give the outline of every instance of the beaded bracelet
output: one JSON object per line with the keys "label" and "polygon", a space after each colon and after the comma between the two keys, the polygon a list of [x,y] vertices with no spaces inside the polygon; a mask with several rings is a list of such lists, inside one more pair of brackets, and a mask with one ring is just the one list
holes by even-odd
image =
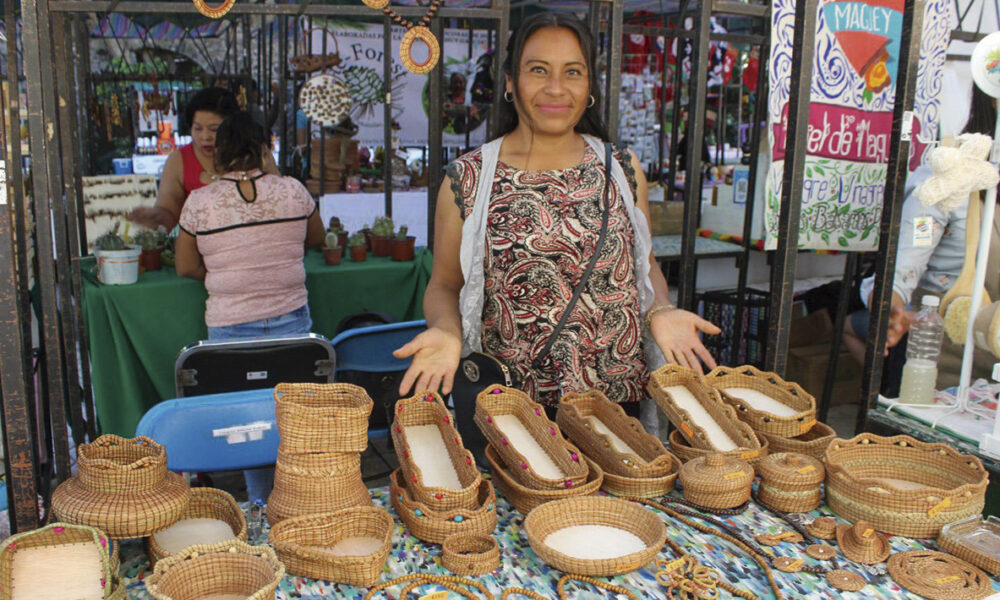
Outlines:
{"label": "beaded bracelet", "polygon": [[651,330],[652,317],[659,312],[676,310],[676,306],[669,303],[665,305],[661,304],[652,306],[646,313],[644,319],[644,325],[647,330]]}

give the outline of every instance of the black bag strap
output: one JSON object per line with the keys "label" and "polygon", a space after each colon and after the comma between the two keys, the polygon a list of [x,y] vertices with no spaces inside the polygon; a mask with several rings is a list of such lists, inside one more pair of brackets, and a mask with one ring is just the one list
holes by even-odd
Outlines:
{"label": "black bag strap", "polygon": [[598,260],[606,238],[609,218],[609,200],[608,196],[612,170],[612,145],[605,141],[605,180],[602,195],[604,202],[602,209],[602,222],[599,237],[592,256],[563,314],[539,355],[533,360],[531,365],[533,369],[539,368],[543,360],[547,357],[559,334],[564,327],[581,295],[586,284]]}

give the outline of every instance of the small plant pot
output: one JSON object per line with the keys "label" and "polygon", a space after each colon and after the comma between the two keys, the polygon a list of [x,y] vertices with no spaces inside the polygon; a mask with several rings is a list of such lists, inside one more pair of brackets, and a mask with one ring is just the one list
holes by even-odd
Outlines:
{"label": "small plant pot", "polygon": [[372,252],[374,256],[379,257],[389,256],[391,252],[391,244],[392,240],[387,236],[383,235],[372,235],[370,238]]}
{"label": "small plant pot", "polygon": [[350,249],[350,253],[351,261],[358,262],[365,261],[367,256],[367,250],[365,246],[351,246]]}
{"label": "small plant pot", "polygon": [[402,240],[396,239],[392,240],[391,256],[393,261],[410,261],[414,259],[414,254],[415,236],[409,236]]}
{"label": "small plant pot", "polygon": [[149,271],[160,270],[162,267],[162,262],[161,257],[163,248],[155,248],[153,249],[142,249],[140,257],[140,264],[145,271]]}
{"label": "small plant pot", "polygon": [[342,247],[339,246],[334,248],[324,248],[323,251],[325,261],[327,265],[340,265],[342,254]]}
{"label": "small plant pot", "polygon": [[98,280],[107,285],[126,285],[135,283],[138,279],[138,275],[141,247],[130,245],[124,249],[107,251],[97,249],[94,253],[97,258],[98,272]]}
{"label": "small plant pot", "polygon": [[345,231],[338,233],[338,246],[342,249],[347,247],[349,234]]}

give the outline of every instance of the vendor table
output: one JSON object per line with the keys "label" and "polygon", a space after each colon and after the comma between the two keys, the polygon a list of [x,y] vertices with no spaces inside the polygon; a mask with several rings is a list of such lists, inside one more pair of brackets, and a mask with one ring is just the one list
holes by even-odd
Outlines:
{"label": "vendor table", "polygon": [[[499,523],[494,533],[501,550],[501,568],[493,573],[475,578],[497,596],[508,587],[524,587],[554,600],[558,597],[555,584],[564,573],[546,565],[530,547],[523,528],[524,518],[498,493],[497,506]],[[729,543],[669,520],[664,513],[657,513],[668,523],[668,536],[709,566],[719,569],[724,580],[763,599],[773,598],[761,568],[746,554]],[[884,573],[886,566],[867,568],[838,556],[838,567],[861,574],[870,584],[856,593],[841,592],[829,586],[823,578],[804,573],[792,574],[774,571],[777,582],[787,600],[843,599],[848,600],[874,599],[915,600],[923,597],[906,592]],[[396,521],[392,549],[381,582],[413,573],[451,575],[440,563],[440,546],[422,542],[410,535],[389,505],[388,488],[371,489],[375,505],[387,508]],[[348,600],[362,600],[365,589],[286,574],[275,595],[278,600],[334,598]],[[150,568],[140,542],[130,541],[123,544],[121,573],[127,585],[129,599],[150,599],[143,581]],[[776,533],[789,529],[782,521],[752,502],[742,515],[723,518],[749,538],[762,533]],[[613,583],[631,589],[642,599],[666,599],[666,590],[655,580],[655,565],[651,563],[632,573],[607,579]],[[574,582],[566,587],[569,600],[591,600],[611,598],[611,594]],[[937,549],[932,541],[894,537],[889,539],[894,552],[926,548]],[[803,544],[787,543],[764,551],[804,559],[807,566],[821,562],[805,556]],[[809,514],[809,518],[833,514],[824,507]],[[263,533],[251,538],[251,543],[265,543],[266,520]],[[675,558],[666,546],[658,558]],[[419,590],[422,595],[440,587],[428,586]],[[393,588],[391,597],[395,598],[401,588]],[[994,581],[994,590],[1000,590],[1000,582]],[[381,599],[389,598],[384,592],[375,597]],[[719,598],[730,597],[724,591]]]}
{"label": "vendor table", "polygon": [[[103,432],[132,437],[139,419],[154,404],[175,396],[174,365],[179,351],[187,345],[207,338],[204,316],[206,295],[203,282],[179,277],[171,266],[142,274],[136,284],[119,286],[101,284],[97,279],[92,258],[82,261],[83,283],[82,313],[90,352],[93,387],[98,417]],[[422,297],[431,272],[432,256],[426,248],[419,248],[414,261],[398,262],[369,255],[365,262],[352,262],[346,259],[338,266],[326,266],[320,252],[311,249],[305,255],[306,281],[314,332],[333,338],[341,318],[362,311],[386,312],[401,320],[423,319]]]}

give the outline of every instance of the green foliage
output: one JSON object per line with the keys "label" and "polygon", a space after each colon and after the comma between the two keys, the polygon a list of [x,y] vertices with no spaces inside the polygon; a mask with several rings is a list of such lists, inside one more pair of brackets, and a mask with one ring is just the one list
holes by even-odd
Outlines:
{"label": "green foliage", "polygon": [[120,223],[116,223],[111,230],[102,235],[95,240],[95,247],[103,251],[125,250],[125,243],[122,238],[118,235],[118,230]]}
{"label": "green foliage", "polygon": [[393,236],[395,230],[395,226],[391,218],[386,216],[379,217],[376,217],[372,230],[372,234],[390,237]]}
{"label": "green foliage", "polygon": [[139,244],[145,250],[150,250],[164,247],[167,236],[167,232],[165,228],[161,226],[153,230],[145,230],[140,232],[135,235],[135,243]]}
{"label": "green foliage", "polygon": [[402,241],[406,240],[408,236],[408,226],[404,225],[401,225],[398,231],[395,236],[395,239]]}
{"label": "green foliage", "polygon": [[350,236],[348,243],[348,247],[354,247],[363,246],[367,243],[363,232],[357,232]]}

